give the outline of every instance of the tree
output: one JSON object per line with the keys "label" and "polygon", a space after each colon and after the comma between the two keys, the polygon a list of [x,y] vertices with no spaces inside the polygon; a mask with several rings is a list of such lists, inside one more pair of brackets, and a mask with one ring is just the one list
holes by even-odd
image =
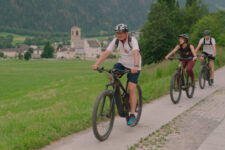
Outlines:
{"label": "tree", "polygon": [[144,26],[142,30],[142,34],[140,38],[140,42],[141,52],[143,59],[143,64],[150,64],[154,62],[158,62],[162,60],[167,53],[175,46],[177,39],[177,34],[174,23],[170,20],[170,16],[169,9],[165,3],[156,3],[151,5],[151,11],[148,15],[148,19]]}
{"label": "tree", "polygon": [[21,60],[23,59],[23,56],[21,52],[18,54],[18,59]]}
{"label": "tree", "polygon": [[57,47],[57,51],[58,50],[64,46],[61,44],[60,43]]}
{"label": "tree", "polygon": [[[207,29],[209,29],[210,30],[213,37],[219,40],[220,39],[223,40],[220,36],[223,36],[220,34],[225,34],[224,19],[225,21],[225,13],[219,12],[217,13],[205,16],[201,19],[192,27],[191,42],[197,45],[199,40],[203,35],[203,31]],[[219,41],[217,42],[221,43]]]}
{"label": "tree", "polygon": [[0,48],[9,48],[13,47],[12,44],[13,40],[13,36],[9,35],[5,37],[0,37]]}
{"label": "tree", "polygon": [[24,55],[24,59],[26,60],[30,60],[31,56],[31,54],[28,50]]}
{"label": "tree", "polygon": [[222,46],[225,47],[225,33],[222,33],[218,38],[218,43],[217,44]]}
{"label": "tree", "polygon": [[29,48],[28,50],[32,55],[33,53],[33,48]]}
{"label": "tree", "polygon": [[180,8],[176,6],[177,9],[175,9],[172,11],[171,12],[170,18],[175,24],[178,32],[181,33],[190,33],[191,27],[195,24],[196,24],[198,20],[202,18],[203,16],[208,14],[208,10],[206,6],[201,1],[201,0],[198,1],[194,0],[193,2],[193,0],[189,2],[188,1],[185,8]]}
{"label": "tree", "polygon": [[32,39],[30,38],[26,38],[24,42],[24,44],[28,45],[32,45]]}
{"label": "tree", "polygon": [[181,28],[184,33],[190,33],[191,27],[195,24],[196,24],[199,19],[200,19],[204,16],[208,14],[208,10],[205,4],[203,4],[201,0],[197,1],[196,0],[192,0],[190,3],[191,5],[185,8],[184,11],[183,24]]}
{"label": "tree", "polygon": [[42,58],[53,58],[54,50],[54,49],[50,44],[48,41],[45,45],[43,53],[41,55]]}
{"label": "tree", "polygon": [[197,0],[186,0],[186,5],[185,3],[186,7],[192,6],[195,2],[196,4]]}
{"label": "tree", "polygon": [[180,8],[180,5],[178,0],[177,0],[175,4],[175,8]]}
{"label": "tree", "polygon": [[171,9],[175,8],[175,6],[178,1],[174,0],[158,0],[159,3],[167,3],[165,4],[169,7],[167,8],[173,8]]}
{"label": "tree", "polygon": [[0,52],[0,58],[3,58],[4,57],[4,53],[2,52]]}

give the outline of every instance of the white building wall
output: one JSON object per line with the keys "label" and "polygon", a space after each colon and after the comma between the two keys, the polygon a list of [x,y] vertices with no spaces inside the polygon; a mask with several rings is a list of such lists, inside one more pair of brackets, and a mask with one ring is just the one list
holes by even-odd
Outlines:
{"label": "white building wall", "polygon": [[69,59],[74,59],[75,57],[75,52],[73,51],[66,51],[60,52],[61,51],[57,52],[56,58],[60,58]]}
{"label": "white building wall", "polygon": [[12,51],[3,51],[4,55],[4,56],[11,57],[17,57],[18,56],[18,52]]}

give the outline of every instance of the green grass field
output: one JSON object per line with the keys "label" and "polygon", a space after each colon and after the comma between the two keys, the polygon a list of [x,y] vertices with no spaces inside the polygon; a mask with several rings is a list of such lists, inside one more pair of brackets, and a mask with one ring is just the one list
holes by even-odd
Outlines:
{"label": "green grass field", "polygon": [[13,44],[14,45],[24,43],[24,42],[27,37],[31,37],[29,36],[25,36],[12,33],[2,32],[0,32],[0,36],[5,36],[12,35],[14,37],[12,45]]}
{"label": "green grass field", "polygon": [[[105,73],[100,74],[97,72],[91,70],[91,66],[94,62],[89,61],[71,60],[48,60],[23,61],[17,60],[0,60],[0,114],[0,149],[7,150],[13,150],[36,149],[44,146],[55,140],[86,128],[90,127],[92,111],[95,100],[99,93],[104,89],[105,85],[108,81],[108,75]],[[170,79],[177,66],[178,62],[174,61],[172,62],[164,62],[143,67],[140,79],[140,84],[143,91],[144,101],[148,102],[169,92],[169,87]],[[217,68],[225,64],[225,53],[224,49],[220,49],[218,53],[218,58],[216,61]],[[111,68],[114,63],[104,63],[103,65],[107,68]],[[200,65],[198,62],[195,68],[196,75]],[[125,82],[125,77],[123,79]]]}

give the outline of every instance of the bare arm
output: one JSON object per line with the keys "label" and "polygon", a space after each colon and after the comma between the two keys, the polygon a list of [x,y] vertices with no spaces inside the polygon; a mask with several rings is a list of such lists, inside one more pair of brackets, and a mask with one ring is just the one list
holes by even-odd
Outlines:
{"label": "bare arm", "polygon": [[214,43],[212,46],[214,51],[214,55],[212,56],[216,57],[216,45]]}
{"label": "bare arm", "polygon": [[[139,63],[140,57],[139,50],[133,50],[134,60],[134,65],[141,65]],[[132,73],[134,73],[138,72],[139,67],[138,66],[134,66],[131,70]]]}
{"label": "bare arm", "polygon": [[96,70],[101,63],[111,54],[111,51],[107,50],[105,52],[104,51],[98,60],[97,60],[96,64],[91,67],[93,68],[91,69]]}
{"label": "bare arm", "polygon": [[201,45],[200,41],[195,51],[196,55],[198,51],[199,50],[202,44]]}
{"label": "bare arm", "polygon": [[197,56],[193,45],[190,45],[190,48],[192,53],[194,57],[193,60],[196,60],[197,58]]}
{"label": "bare arm", "polygon": [[139,59],[140,61],[139,55],[140,57],[139,52],[139,50],[133,50],[134,60],[134,64],[138,64],[139,66]]}
{"label": "bare arm", "polygon": [[179,50],[180,46],[178,44],[165,58],[167,59],[172,55],[178,50]]}

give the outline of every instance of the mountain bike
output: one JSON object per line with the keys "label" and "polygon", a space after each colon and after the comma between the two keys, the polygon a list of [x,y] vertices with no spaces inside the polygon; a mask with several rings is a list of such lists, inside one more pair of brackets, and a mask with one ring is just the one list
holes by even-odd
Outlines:
{"label": "mountain bike", "polygon": [[[106,84],[106,89],[102,92],[101,93],[96,100],[93,111],[92,118],[92,128],[95,136],[99,141],[103,141],[107,139],[109,136],[112,130],[114,122],[115,114],[115,106],[117,107],[118,113],[120,117],[122,117],[126,118],[127,123],[129,119],[130,107],[129,97],[128,86],[128,81],[126,82],[126,86],[124,87],[120,81],[119,78],[120,78],[125,74],[130,73],[130,70],[123,70],[111,69],[97,68],[98,72],[101,73],[105,71],[112,75],[112,78],[110,83]],[[142,92],[140,87],[137,83],[136,94],[137,92],[137,103],[135,113],[136,118],[136,122],[135,125],[137,125],[140,119],[142,111]]]}
{"label": "mountain bike", "polygon": [[[186,91],[186,94],[188,98],[192,98],[194,94],[195,88],[194,80],[193,83],[191,79],[191,78],[185,70],[181,62],[180,62],[178,67],[172,77],[170,83],[170,96],[173,103],[176,104],[180,101],[181,96],[182,92],[182,90]],[[169,60],[173,60],[186,61],[194,59],[192,57],[188,58],[176,58],[170,57]]]}
{"label": "mountain bike", "polygon": [[200,68],[199,75],[199,84],[201,89],[204,89],[205,88],[205,84],[207,80],[210,87],[211,85],[212,87],[212,83],[210,79],[210,71],[211,69],[209,63],[209,57],[212,57],[212,55],[204,55],[204,60]]}

